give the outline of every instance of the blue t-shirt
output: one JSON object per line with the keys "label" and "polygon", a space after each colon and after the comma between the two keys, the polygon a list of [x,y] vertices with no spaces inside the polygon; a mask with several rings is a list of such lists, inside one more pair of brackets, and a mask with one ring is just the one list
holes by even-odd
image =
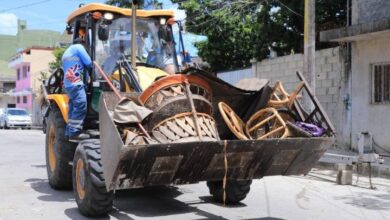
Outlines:
{"label": "blue t-shirt", "polygon": [[80,44],[74,44],[76,45],[71,45],[64,53],[62,57],[62,63],[65,76],[64,77],[64,87],[67,88],[77,85],[83,84],[81,77],[84,71],[84,66],[88,67],[88,68],[92,67],[92,61],[90,57],[84,47]]}

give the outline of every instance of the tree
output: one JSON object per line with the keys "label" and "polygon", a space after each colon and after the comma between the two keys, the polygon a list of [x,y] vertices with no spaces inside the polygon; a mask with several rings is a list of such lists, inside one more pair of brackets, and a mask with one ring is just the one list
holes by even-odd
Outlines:
{"label": "tree", "polygon": [[[304,1],[300,0],[242,0],[238,1],[224,0],[173,0],[174,3],[179,3],[181,9],[185,9],[187,13],[186,24],[187,30],[196,34],[206,35],[208,40],[196,44],[199,50],[199,54],[202,59],[208,62],[215,71],[232,69],[245,67],[250,65],[250,59],[255,58],[260,61],[269,55],[270,50],[276,51],[278,55],[284,55],[299,52],[303,52],[303,23]],[[346,11],[346,0],[317,0],[316,13],[317,33],[321,30],[332,28],[345,25]],[[317,42],[317,48],[325,47],[330,45]]]}
{"label": "tree", "polygon": [[[55,60],[48,63],[49,67],[49,70],[47,71],[42,71],[40,72],[40,76],[38,77],[38,81],[42,83],[43,81],[48,79],[51,73],[52,73],[57,69],[62,67],[62,56],[65,51],[67,48],[68,47],[61,48],[63,47],[59,47],[54,49],[53,54],[55,58]],[[43,93],[42,88],[39,88],[36,92],[36,94],[38,102],[41,106],[41,108],[47,104],[44,97]]]}
{"label": "tree", "polygon": [[60,48],[55,48],[55,51],[54,49],[53,54],[55,58],[55,60],[51,62],[49,62],[49,67],[51,73],[57,69],[63,67],[61,66],[62,60],[62,56],[65,51],[68,48],[66,47],[58,47]]}
{"label": "tree", "polygon": [[48,63],[49,68],[48,72],[46,71],[41,71],[40,73],[40,77],[37,79],[40,81],[46,80],[50,75],[52,73],[57,69],[60,68],[62,68],[62,58],[63,54],[67,48],[68,47],[59,47],[54,49],[53,54],[55,58],[55,60]]}

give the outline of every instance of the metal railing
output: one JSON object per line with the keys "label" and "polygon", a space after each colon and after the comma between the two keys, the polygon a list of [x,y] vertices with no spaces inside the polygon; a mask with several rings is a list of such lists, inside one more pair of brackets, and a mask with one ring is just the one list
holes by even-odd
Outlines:
{"label": "metal railing", "polygon": [[15,88],[4,88],[0,87],[0,93],[6,93],[12,90],[13,89]]}

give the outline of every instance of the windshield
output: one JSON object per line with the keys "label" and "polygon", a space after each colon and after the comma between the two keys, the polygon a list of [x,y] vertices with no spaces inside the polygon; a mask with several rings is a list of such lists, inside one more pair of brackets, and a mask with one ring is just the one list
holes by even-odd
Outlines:
{"label": "windshield", "polygon": [[26,111],[25,110],[13,109],[11,110],[9,110],[7,111],[9,115],[14,115],[21,116],[28,115]]}
{"label": "windshield", "polygon": [[[109,38],[105,41],[100,40],[98,36],[96,36],[97,41],[96,46],[96,60],[102,67],[106,74],[112,74],[116,67],[116,61],[124,56],[128,59],[130,59],[131,51],[131,21],[130,17],[124,17],[113,20],[109,27]],[[171,43],[159,38],[160,21],[159,18],[149,18],[145,19],[137,18],[137,29],[136,36],[137,44],[136,53],[137,61],[161,68],[164,68],[164,62],[168,57],[172,57],[173,50],[172,49]],[[97,24],[97,28],[99,28],[99,24]]]}

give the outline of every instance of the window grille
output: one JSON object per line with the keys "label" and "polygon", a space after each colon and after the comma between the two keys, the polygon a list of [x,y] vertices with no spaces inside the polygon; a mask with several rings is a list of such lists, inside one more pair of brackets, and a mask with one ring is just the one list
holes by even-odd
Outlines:
{"label": "window grille", "polygon": [[371,75],[372,81],[372,103],[376,103],[380,104],[383,103],[390,104],[390,63],[385,63],[387,64],[373,64],[372,67],[372,71]]}

